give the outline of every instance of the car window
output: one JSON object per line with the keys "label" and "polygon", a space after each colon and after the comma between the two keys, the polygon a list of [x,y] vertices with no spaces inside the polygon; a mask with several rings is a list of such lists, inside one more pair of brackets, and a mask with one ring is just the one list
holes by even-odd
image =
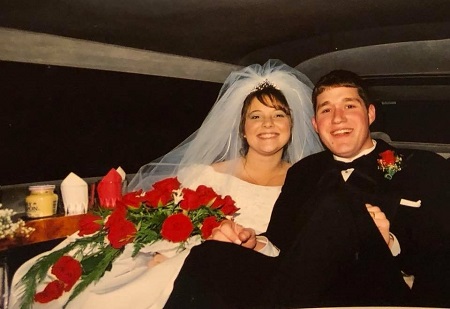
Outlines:
{"label": "car window", "polygon": [[377,118],[372,131],[380,131],[386,133],[394,141],[433,143],[450,143],[449,117],[450,113],[450,100],[429,100],[431,101],[423,100],[418,101],[406,100],[395,100],[391,101],[380,101],[376,102]]}

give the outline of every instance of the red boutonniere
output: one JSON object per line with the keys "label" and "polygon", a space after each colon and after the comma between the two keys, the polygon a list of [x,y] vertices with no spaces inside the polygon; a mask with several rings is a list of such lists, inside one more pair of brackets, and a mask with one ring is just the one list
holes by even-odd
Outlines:
{"label": "red boutonniere", "polygon": [[387,150],[379,154],[381,158],[377,159],[378,165],[378,169],[381,170],[385,173],[384,177],[389,180],[391,180],[396,172],[401,171],[402,160],[402,156],[400,155],[395,155],[395,152],[391,150]]}

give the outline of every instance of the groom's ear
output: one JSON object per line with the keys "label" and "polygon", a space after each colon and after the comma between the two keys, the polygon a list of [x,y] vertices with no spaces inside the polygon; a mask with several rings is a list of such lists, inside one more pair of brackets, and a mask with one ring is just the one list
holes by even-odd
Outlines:
{"label": "groom's ear", "polygon": [[370,104],[368,108],[368,112],[369,126],[375,121],[376,117],[376,110],[374,105],[372,104]]}
{"label": "groom's ear", "polygon": [[318,132],[316,120],[314,115],[311,120],[313,127],[316,132],[317,134]]}

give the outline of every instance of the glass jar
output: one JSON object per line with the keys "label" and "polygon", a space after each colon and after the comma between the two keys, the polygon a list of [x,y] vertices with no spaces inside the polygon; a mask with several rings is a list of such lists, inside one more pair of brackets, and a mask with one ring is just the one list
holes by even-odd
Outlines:
{"label": "glass jar", "polygon": [[27,216],[31,218],[37,218],[49,216],[56,214],[58,198],[57,194],[54,193],[55,185],[41,185],[37,186],[29,186],[30,194],[25,198],[26,204]]}

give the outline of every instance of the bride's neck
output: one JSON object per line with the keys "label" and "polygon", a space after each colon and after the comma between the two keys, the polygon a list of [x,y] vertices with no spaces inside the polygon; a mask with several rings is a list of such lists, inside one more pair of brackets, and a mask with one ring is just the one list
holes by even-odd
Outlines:
{"label": "bride's neck", "polygon": [[260,172],[269,172],[278,171],[286,162],[282,160],[282,155],[265,156],[257,155],[250,153],[249,152],[246,156],[241,158],[242,162],[247,169],[256,170]]}
{"label": "bride's neck", "polygon": [[241,158],[241,170],[237,176],[243,180],[257,185],[268,186],[281,186],[284,182],[285,177],[289,164],[281,159],[281,156],[277,157],[277,156],[266,157],[256,156],[249,154],[247,156]]}

